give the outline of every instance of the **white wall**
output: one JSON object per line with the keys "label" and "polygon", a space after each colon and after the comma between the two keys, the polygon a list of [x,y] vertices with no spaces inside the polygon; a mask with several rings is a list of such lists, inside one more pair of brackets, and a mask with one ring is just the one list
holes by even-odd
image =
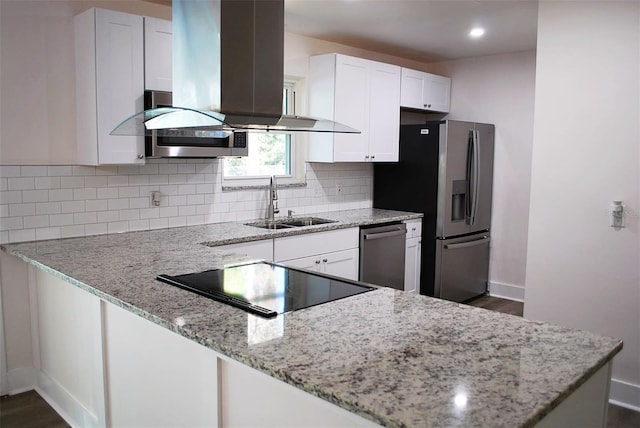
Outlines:
{"label": "white wall", "polygon": [[[639,226],[638,207],[640,192],[640,2],[541,2],[539,8],[536,90],[529,231],[524,315],[528,318],[570,326],[620,338],[624,341],[624,349],[614,360],[612,398],[640,408],[640,323]],[[617,230],[609,226],[608,211],[612,200],[623,200],[628,212],[626,228]]]}
{"label": "white wall", "polygon": [[451,119],[492,123],[496,125],[493,198],[492,205],[492,240],[490,274],[490,293],[523,300],[524,292],[527,241],[531,155],[533,139],[533,118],[535,71],[535,51],[465,59],[435,64],[438,71],[452,77],[451,112],[446,118]]}

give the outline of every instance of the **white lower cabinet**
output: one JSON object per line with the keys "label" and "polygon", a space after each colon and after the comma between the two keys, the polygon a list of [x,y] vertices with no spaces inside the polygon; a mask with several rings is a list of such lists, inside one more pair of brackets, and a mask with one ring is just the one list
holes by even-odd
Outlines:
{"label": "white lower cabinet", "polygon": [[420,294],[421,260],[421,240],[422,242],[421,230],[422,220],[420,219],[405,221],[407,229],[407,234],[405,250],[405,268],[404,291],[416,294]]}
{"label": "white lower cabinet", "polygon": [[349,228],[324,232],[280,238],[274,239],[274,261],[290,266],[301,268],[354,280],[358,280],[359,258],[359,228]]}
{"label": "white lower cabinet", "polygon": [[280,261],[285,265],[297,268],[305,269],[353,280],[358,280],[359,256],[359,249],[351,249],[349,250],[339,251],[295,259]]}

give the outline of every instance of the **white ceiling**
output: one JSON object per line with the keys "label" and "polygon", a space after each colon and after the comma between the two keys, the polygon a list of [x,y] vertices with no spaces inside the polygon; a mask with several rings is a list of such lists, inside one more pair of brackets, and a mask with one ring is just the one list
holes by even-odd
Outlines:
{"label": "white ceiling", "polygon": [[[310,0],[285,0],[285,31],[421,61],[452,59],[531,50],[536,48],[537,0]],[[480,39],[470,39],[468,33],[473,26],[482,26],[486,34]]]}

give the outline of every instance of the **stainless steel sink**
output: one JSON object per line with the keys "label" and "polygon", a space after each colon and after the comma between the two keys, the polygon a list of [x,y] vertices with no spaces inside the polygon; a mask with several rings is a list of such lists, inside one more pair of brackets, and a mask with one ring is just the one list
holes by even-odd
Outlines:
{"label": "stainless steel sink", "polygon": [[282,229],[300,227],[332,223],[337,221],[315,217],[297,217],[295,218],[286,218],[271,220],[263,220],[251,223],[246,223],[245,225],[267,229]]}

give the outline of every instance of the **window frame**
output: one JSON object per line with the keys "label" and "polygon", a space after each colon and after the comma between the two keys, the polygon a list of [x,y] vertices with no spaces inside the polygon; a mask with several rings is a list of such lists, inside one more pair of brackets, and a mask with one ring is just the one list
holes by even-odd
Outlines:
{"label": "window frame", "polygon": [[[290,139],[289,150],[290,173],[285,175],[276,175],[278,187],[289,187],[302,186],[306,185],[305,174],[306,135],[303,133],[288,132],[282,134],[288,134]],[[258,188],[264,188],[268,186],[270,175],[256,176],[225,176],[224,169],[224,158],[220,162],[222,185],[222,190],[232,190]],[[284,88],[288,90],[286,103],[289,108],[284,114],[295,114],[301,97],[301,80],[293,78],[285,78],[284,83]]]}

